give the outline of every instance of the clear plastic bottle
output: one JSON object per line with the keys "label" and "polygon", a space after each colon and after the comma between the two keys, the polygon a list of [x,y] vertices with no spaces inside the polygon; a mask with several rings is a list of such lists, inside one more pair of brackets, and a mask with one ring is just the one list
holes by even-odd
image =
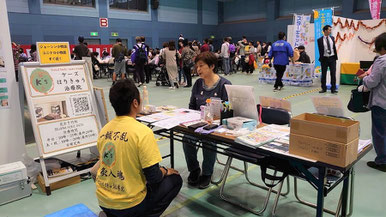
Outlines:
{"label": "clear plastic bottle", "polygon": [[143,105],[145,106],[149,105],[149,94],[147,88],[147,86],[143,86],[143,92],[142,90],[143,94]]}
{"label": "clear plastic bottle", "polygon": [[210,125],[213,121],[213,115],[211,109],[211,99],[207,99],[206,101],[205,112],[205,121],[207,121]]}

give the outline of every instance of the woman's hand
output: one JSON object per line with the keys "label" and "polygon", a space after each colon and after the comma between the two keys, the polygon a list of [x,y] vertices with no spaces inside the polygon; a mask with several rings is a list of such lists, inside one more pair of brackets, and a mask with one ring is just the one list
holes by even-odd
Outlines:
{"label": "woman's hand", "polygon": [[370,75],[366,72],[364,73],[363,74],[358,76],[359,79],[363,79],[365,76]]}

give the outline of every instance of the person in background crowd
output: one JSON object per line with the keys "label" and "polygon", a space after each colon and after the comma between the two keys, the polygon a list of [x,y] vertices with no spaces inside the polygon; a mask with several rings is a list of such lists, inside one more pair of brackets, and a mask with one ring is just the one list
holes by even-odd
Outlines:
{"label": "person in background crowd", "polygon": [[148,47],[144,42],[145,40],[143,36],[137,36],[136,39],[136,43],[133,47],[131,58],[133,64],[135,64],[135,72],[136,76],[139,80],[139,84],[138,87],[142,86],[142,85],[145,81],[144,67],[148,60]]}
{"label": "person in background crowd", "polygon": [[305,47],[302,45],[301,44],[298,48],[300,55],[299,59],[296,61],[303,63],[311,63],[310,58],[305,51]]}
{"label": "person in background crowd", "polygon": [[183,66],[183,70],[186,77],[187,83],[186,87],[188,88],[192,86],[192,81],[191,70],[194,65],[194,60],[196,56],[196,54],[193,48],[190,46],[189,45],[188,39],[185,39],[183,42],[183,48],[181,53],[181,57]]}
{"label": "person in background crowd", "polygon": [[262,43],[261,56],[265,57],[265,53],[266,54],[268,49],[267,44],[268,43],[264,42]]}
{"label": "person in background crowd", "polygon": [[214,52],[215,50],[213,44],[213,39],[209,39],[208,42],[209,46],[210,50],[209,48],[210,52]]}
{"label": "person in background crowd", "polygon": [[[98,137],[97,146],[100,156],[99,167],[96,174],[96,194],[99,205],[107,216],[112,217],[130,216],[131,217],[159,217],[166,209],[179,192],[182,186],[182,179],[178,172],[171,168],[166,168],[159,165],[162,159],[159,149],[152,130],[143,124],[138,122],[136,118],[141,109],[141,97],[139,92],[134,83],[131,79],[124,79],[119,81],[110,88],[109,98],[116,115],[116,117],[104,126],[100,132]],[[108,135],[112,132],[119,135],[117,140]]]}
{"label": "person in background crowd", "polygon": [[30,57],[28,61],[31,62],[36,62],[38,61],[37,54],[37,49],[36,44],[31,44],[30,51]]}
{"label": "person in background crowd", "polygon": [[268,42],[267,45],[267,53],[269,53],[271,51],[272,47],[272,43],[270,42]]}
{"label": "person in background crowd", "polygon": [[25,54],[23,48],[19,48],[18,54],[19,52],[19,63],[22,62],[26,62],[28,61],[28,57],[26,53]]}
{"label": "person in background crowd", "polygon": [[208,43],[208,39],[206,37],[204,40],[204,45],[201,46],[200,51],[203,52],[210,51],[210,48]]}
{"label": "person in background crowd", "polygon": [[238,41],[239,49],[240,59],[240,63],[242,68],[242,72],[245,72],[246,70],[246,62],[245,64],[246,53],[245,49],[248,44],[246,37],[247,36],[242,36],[242,40]]}
{"label": "person in background crowd", "polygon": [[294,62],[298,61],[299,57],[300,57],[300,53],[297,47],[295,47],[293,51],[293,58]]}
{"label": "person in background crowd", "polygon": [[90,52],[86,45],[84,43],[84,38],[83,36],[79,36],[78,39],[79,44],[76,46],[75,47],[73,52],[75,55],[75,60],[82,60],[82,57],[85,57],[89,56],[89,52]]}
{"label": "person in background crowd", "polygon": [[230,65],[229,61],[230,55],[230,47],[229,40],[226,36],[223,40],[223,43],[221,47],[221,51],[220,55],[222,58],[223,63],[224,75],[228,75],[230,70]]}
{"label": "person in background crowd", "polygon": [[114,70],[112,78],[112,85],[114,85],[116,81],[117,76],[121,75],[121,78],[124,79],[125,77],[126,71],[126,67],[125,56],[129,55],[126,47],[122,45],[122,40],[119,38],[117,38],[115,43],[112,49],[112,56],[114,59]]}
{"label": "person in background crowd", "polygon": [[292,63],[294,63],[293,56],[293,50],[291,46],[288,42],[285,41],[286,37],[284,32],[279,32],[278,37],[279,40],[275,42],[272,46],[272,48],[269,53],[269,57],[270,59],[274,58],[273,64],[276,71],[276,81],[274,85],[274,92],[281,90],[284,86],[282,82],[282,78],[286,69],[286,65],[290,64],[289,63],[289,59],[291,58]]}
{"label": "person in background crowd", "polygon": [[200,47],[198,45],[197,41],[194,40],[192,43],[192,46],[194,50],[196,53],[196,55],[199,55],[201,51],[200,52]]}
{"label": "person in background crowd", "polygon": [[176,51],[175,41],[171,41],[168,43],[168,47],[163,51],[162,57],[165,61],[166,63],[166,67],[170,82],[171,86],[170,89],[174,89],[179,87],[178,80],[178,75],[177,58],[181,58],[181,57],[177,50]]}
{"label": "person in background crowd", "polygon": [[162,59],[163,53],[163,52],[168,46],[168,42],[164,42],[162,45],[163,48],[160,50],[160,56]]}
{"label": "person in background crowd", "polygon": [[262,50],[261,42],[260,41],[256,41],[256,52],[255,50],[256,54],[256,58],[259,58],[261,56]]}
{"label": "person in background crowd", "polygon": [[248,73],[251,74],[252,74],[254,70],[254,63],[256,59],[255,56],[255,49],[253,45],[253,41],[250,41],[248,45],[249,47],[248,53],[247,51],[246,53],[248,56],[248,62],[246,67],[247,67],[246,71],[247,75]]}
{"label": "person in background crowd", "polygon": [[[177,59],[178,73],[178,81],[180,86],[186,86],[187,79],[185,74],[183,70],[183,63],[181,58],[175,58]],[[183,40],[179,40],[178,45],[178,53],[181,54],[184,47],[183,42]],[[184,80],[184,82],[182,82],[182,77]]]}
{"label": "person in background crowd", "polygon": [[[217,97],[224,101],[228,101],[228,98],[225,86],[227,84],[231,85],[231,82],[215,73],[215,68],[218,60],[212,52],[203,52],[195,58],[195,63],[199,77],[193,86],[189,104],[189,109],[200,110],[200,106],[205,105],[206,104],[206,100],[212,97]],[[202,173],[201,172],[200,165],[197,159],[197,153],[198,149],[191,144],[194,143],[189,136],[183,136],[183,148],[188,169],[190,173],[188,177],[188,185],[197,186],[201,189],[209,188],[216,158],[216,152],[209,149],[205,148],[206,144],[204,142],[202,152],[203,152]]]}
{"label": "person in background crowd", "polygon": [[235,66],[234,68],[236,53],[237,53],[237,49],[234,43],[230,42],[232,41],[232,37],[228,37],[229,47],[229,53],[230,53],[229,57],[230,73],[233,74],[231,73],[236,73]]}
{"label": "person in background crowd", "polygon": [[184,38],[182,33],[181,35],[180,33],[179,38],[178,40],[182,40],[183,42]]}
{"label": "person in background crowd", "polygon": [[386,173],[386,31],[377,37],[374,42],[375,44],[375,51],[381,55],[374,61],[372,66],[371,73],[365,73],[358,77],[363,79],[363,84],[366,88],[371,90],[370,95],[368,106],[371,111],[372,129],[372,133],[373,145],[377,156],[374,161],[367,162],[367,165],[372,168],[379,170]]}
{"label": "person in background crowd", "polygon": [[154,49],[152,53],[152,58],[150,59],[149,57],[148,62],[145,66],[145,71],[146,83],[148,84],[150,82],[151,78],[151,72],[158,66],[159,62],[159,55],[160,51],[158,50],[154,51]]}
{"label": "person in background crowd", "polygon": [[317,41],[319,50],[319,56],[320,54],[319,60],[321,64],[322,77],[321,80],[321,86],[322,90],[318,92],[320,93],[324,93],[327,91],[326,80],[327,75],[327,71],[328,67],[330,69],[331,85],[331,93],[339,93],[336,89],[336,62],[338,59],[335,41],[334,37],[330,35],[333,28],[329,25],[327,25],[323,27],[323,32],[324,36],[320,37]]}

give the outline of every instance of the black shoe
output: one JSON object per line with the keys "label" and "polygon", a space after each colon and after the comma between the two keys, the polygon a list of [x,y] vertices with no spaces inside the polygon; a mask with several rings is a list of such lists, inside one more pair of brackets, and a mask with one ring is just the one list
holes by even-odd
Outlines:
{"label": "black shoe", "polygon": [[208,188],[211,182],[211,175],[207,176],[208,175],[202,175],[201,177],[200,175],[199,182],[199,189],[204,189]]}
{"label": "black shoe", "polygon": [[319,91],[319,93],[325,93],[326,91],[327,90],[323,90]]}
{"label": "black shoe", "polygon": [[141,87],[143,84],[142,85],[141,81],[137,87]]}
{"label": "black shoe", "polygon": [[382,164],[382,165],[377,164],[373,161],[369,161],[368,163],[367,161],[367,166],[368,166],[375,169],[380,170],[378,171],[386,172],[386,164]]}
{"label": "black shoe", "polygon": [[331,90],[332,95],[333,94],[337,94],[339,92],[335,90]]}
{"label": "black shoe", "polygon": [[186,85],[188,86],[184,86],[184,88],[189,88],[193,86],[190,85]]}
{"label": "black shoe", "polygon": [[190,173],[188,177],[188,184],[194,186],[198,185],[199,183],[199,181],[201,170],[200,168],[197,169],[191,172]]}

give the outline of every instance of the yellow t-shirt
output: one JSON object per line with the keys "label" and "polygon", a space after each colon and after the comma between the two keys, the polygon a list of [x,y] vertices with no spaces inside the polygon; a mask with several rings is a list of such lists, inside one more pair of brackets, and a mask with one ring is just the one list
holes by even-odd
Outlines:
{"label": "yellow t-shirt", "polygon": [[142,170],[143,169],[158,163],[162,160],[162,158],[153,133],[151,129],[135,120],[134,118],[127,116],[118,116],[103,127],[99,135],[97,146],[99,151],[101,164],[97,174],[96,183],[96,193],[100,206],[111,209],[126,209],[137,205],[143,201],[147,192],[146,185],[146,180]]}

